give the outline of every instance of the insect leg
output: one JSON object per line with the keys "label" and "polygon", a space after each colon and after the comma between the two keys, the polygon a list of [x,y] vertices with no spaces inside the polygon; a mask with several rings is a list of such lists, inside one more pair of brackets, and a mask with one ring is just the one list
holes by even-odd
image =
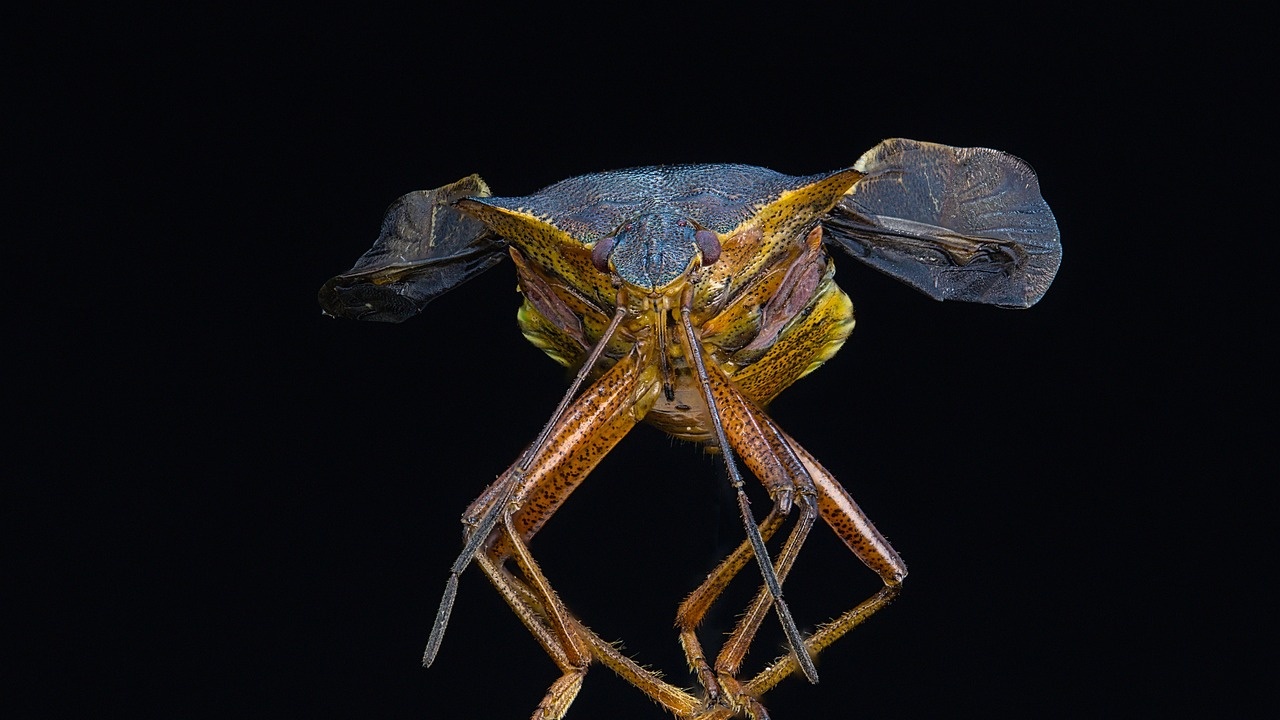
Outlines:
{"label": "insect leg", "polygon": [[[658,673],[642,667],[621,652],[614,644],[604,640],[571,615],[567,619],[576,635],[590,645],[592,653],[598,660],[678,717],[689,718],[704,704],[683,690],[663,681]],[[513,607],[521,618],[540,639],[554,658],[559,650],[549,629],[541,619],[541,606],[532,589],[520,579],[482,554],[476,560],[489,576],[505,576],[498,586],[501,593]]]}
{"label": "insect leg", "polygon": [[[815,484],[800,458],[774,423],[731,385],[724,377],[718,379],[723,386],[722,411],[728,422],[731,443],[739,448],[749,467],[772,489],[781,480],[793,485],[801,512],[798,520],[777,556],[775,570],[780,581],[784,580],[794,563],[819,513],[818,494]],[[717,656],[716,671],[720,677],[735,677],[768,610],[771,599],[769,587],[761,588]],[[785,475],[777,480],[766,474],[778,465],[785,469]]]}
{"label": "insect leg", "polygon": [[[574,633],[591,647],[592,654],[603,664],[681,719],[690,717],[703,705],[701,701],[681,689],[662,680],[660,674],[640,666],[621,652],[614,644],[604,640],[571,615],[566,618]],[[492,576],[506,574],[499,589],[514,609],[518,603],[524,606],[516,612],[540,639],[554,637],[541,618],[541,608],[533,590],[521,580],[482,554],[476,561]],[[543,641],[554,658],[559,650],[554,642]]]}
{"label": "insect leg", "polygon": [[[598,659],[675,714],[689,718],[701,702],[634,663],[583,625],[567,611],[529,551],[527,543],[604,456],[637,421],[631,408],[640,382],[633,354],[610,369],[574,402],[548,436],[544,450],[531,459],[523,481],[478,556],[479,564],[504,598],[564,672],[548,692],[534,718],[555,718],[563,714],[576,694],[590,661]],[[519,574],[505,568],[504,561],[513,559]]]}
{"label": "insect leg", "polygon": [[687,342],[687,349],[697,372],[714,430],[716,441],[722,451],[731,482],[737,493],[739,507],[746,531],[763,577],[773,600],[773,604],[796,659],[810,682],[817,682],[817,674],[782,594],[781,586],[770,560],[767,548],[751,513],[740,472],[733,457],[733,451],[728,441],[717,406],[716,397],[703,356],[703,350],[691,322],[692,291],[688,290],[681,306],[681,321]]}
{"label": "insect leg", "polygon": [[[679,631],[679,639],[689,665],[697,674],[701,683],[713,701],[719,701],[720,690],[716,675],[697,637],[696,630],[713,604],[723,592],[731,581],[752,558],[752,546],[750,540],[744,540],[736,549],[710,572],[707,577],[681,604],[677,612],[676,625]],[[768,541],[787,517],[776,504],[758,528],[763,540]]]}
{"label": "insect leg", "polygon": [[[494,586],[563,672],[546,694],[533,716],[537,720],[562,717],[576,696],[593,656],[591,641],[582,636],[583,627],[568,613],[528,550],[527,542],[620,438],[638,421],[630,411],[638,379],[632,358],[623,359],[574,401],[549,425],[536,452],[526,454],[493,485],[507,484],[511,490],[494,493],[492,485],[471,508],[471,516],[498,518],[481,542],[473,540],[483,525],[474,527],[467,544],[477,546],[476,558]],[[505,567],[506,560],[513,559],[519,575]]]}
{"label": "insect leg", "polygon": [[[729,441],[747,465],[769,490],[776,504],[761,526],[761,537],[767,539],[790,511],[793,497],[798,497],[801,515],[778,555],[774,568],[780,582],[786,578],[818,514],[817,492],[806,468],[773,422],[743,395],[716,368],[710,368],[708,375]],[[752,553],[751,543],[745,542],[720,564],[681,606],[676,620],[687,657],[712,696],[717,697],[720,684],[738,701],[750,699],[750,694],[743,692],[735,676],[771,604],[772,596],[767,585],[761,589],[720,651],[713,671],[708,666],[694,631],[711,604],[740,570]]]}
{"label": "insect leg", "polygon": [[550,720],[562,718],[580,690],[590,663],[589,644],[581,635],[582,626],[564,610],[563,605],[552,595],[554,603],[542,601],[551,591],[540,571],[524,570],[532,562],[518,562],[524,574],[535,572],[543,585],[537,590],[515,576],[500,563],[491,559],[487,553],[480,553],[477,562],[513,610],[552,658],[562,673],[547,691],[532,715],[533,720]]}
{"label": "insect leg", "polygon": [[579,370],[569,388],[535,440],[522,454],[520,460],[488,487],[468,509],[464,516],[464,522],[470,528],[463,549],[451,567],[450,575],[423,655],[423,665],[429,668],[438,652],[456,596],[460,576],[495,526],[519,486],[523,483],[532,459],[544,450],[554,427],[560,423],[570,403],[600,357],[624,315],[620,295],[617,310],[594,348]]}
{"label": "insect leg", "polygon": [[[896,552],[874,526],[849,494],[829,472],[801,446],[779,429],[779,434],[793,449],[812,479],[818,494],[818,509],[822,518],[860,561],[879,575],[884,585],[877,593],[835,619],[819,627],[805,642],[810,653],[815,655],[893,600],[899,593],[907,572],[906,566]],[[797,668],[793,654],[781,656],[746,684],[747,691],[755,697],[766,692]]]}

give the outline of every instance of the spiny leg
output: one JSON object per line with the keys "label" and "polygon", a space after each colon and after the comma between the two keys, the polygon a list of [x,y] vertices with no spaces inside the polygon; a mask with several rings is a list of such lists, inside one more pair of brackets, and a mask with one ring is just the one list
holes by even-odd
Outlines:
{"label": "spiny leg", "polygon": [[[565,673],[557,680],[535,712],[534,718],[560,718],[578,693],[587,665],[579,668],[569,663],[556,637],[544,620],[543,608],[534,591],[525,582],[483,554],[476,559],[478,563],[513,609]],[[680,718],[691,718],[703,708],[704,703],[684,690],[664,681],[661,674],[641,666],[620,652],[614,644],[604,640],[570,614],[565,619],[573,635],[589,648],[593,657],[640,690],[665,709]]]}
{"label": "spiny leg", "polygon": [[[550,687],[533,713],[532,720],[561,720],[578,693],[590,663],[590,645],[578,632],[580,625],[569,613],[553,590],[521,539],[516,536],[511,526],[511,518],[508,514],[503,521],[503,532],[510,543],[516,563],[526,581],[519,581],[499,563],[492,562],[489,553],[481,553],[482,567],[509,604],[548,652],[563,673]],[[519,603],[512,602],[513,597],[521,598]]]}
{"label": "spiny leg", "polygon": [[[749,467],[769,490],[776,505],[761,527],[761,535],[767,540],[790,509],[793,495],[798,495],[803,513],[780,551],[774,568],[779,580],[785,579],[818,514],[815,487],[804,466],[773,423],[748,400],[715,368],[710,368],[708,374],[730,441]],[[714,674],[708,666],[695,632],[711,604],[741,569],[752,553],[751,543],[744,542],[712,572],[700,587],[683,603],[677,616],[680,637],[690,664],[695,668],[713,700],[719,701],[718,677],[732,690],[739,685],[734,678],[767,611],[772,597],[767,586],[762,588],[718,654]]]}
{"label": "spiny leg", "polygon": [[[479,552],[490,580],[561,668],[562,676],[552,686],[534,713],[535,720],[561,717],[575,698],[592,657],[589,643],[575,630],[581,625],[569,614],[529,551],[527,542],[604,456],[637,421],[630,410],[639,380],[632,357],[624,358],[600,378],[568,408],[547,435],[543,448],[529,459],[518,486],[501,509],[499,523]],[[501,566],[508,559],[513,559],[520,572],[519,579]]]}
{"label": "spiny leg", "polygon": [[[885,586],[872,596],[833,620],[820,626],[805,642],[810,655],[815,656],[897,597],[907,572],[905,564],[834,477],[796,442],[780,431],[780,435],[791,445],[813,480],[818,492],[819,511],[822,518],[861,561],[879,574]],[[749,681],[740,685],[740,697],[757,699],[799,668],[795,653],[787,653],[777,659]],[[735,714],[734,708],[708,707],[705,711],[695,716],[694,720],[727,720]]]}
{"label": "spiny leg", "polygon": [[[637,345],[638,349],[607,372],[565,412],[566,423],[544,433],[545,448],[524,464],[519,485],[506,500],[492,485],[468,511],[468,517],[486,517],[493,509],[492,503],[503,502],[502,525],[491,533],[479,556],[483,569],[513,609],[565,673],[545,697],[534,717],[557,717],[565,711],[577,693],[590,658],[584,657],[583,647],[590,647],[589,653],[676,715],[687,719],[704,706],[703,702],[661,679],[658,674],[642,668],[584,626],[564,608],[530,554],[526,544],[592,468],[642,415],[634,405],[647,391],[641,388],[636,363],[646,363],[645,349]],[[522,574],[519,578],[501,565],[507,558],[514,558]]]}
{"label": "spiny leg", "polygon": [[[849,494],[830,473],[799,444],[779,430],[780,436],[790,444],[813,480],[818,493],[818,506],[821,517],[863,564],[877,573],[885,585],[877,593],[835,619],[819,627],[805,642],[809,652],[815,655],[893,600],[899,593],[907,572],[905,563],[874,526]],[[744,689],[752,696],[759,697],[797,669],[794,657],[789,654],[780,657],[745,684]]]}
{"label": "spiny leg", "polygon": [[[820,626],[805,642],[810,653],[815,656],[890,602],[900,593],[901,584],[887,585],[870,598],[833,620]],[[759,697],[774,687],[785,678],[797,670],[797,665],[789,653],[778,658],[743,686],[744,692],[753,697]]]}
{"label": "spiny leg", "polygon": [[[720,690],[712,665],[707,659],[696,632],[710,608],[727,587],[730,582],[753,557],[750,540],[744,540],[737,548],[711,571],[706,578],[681,604],[677,612],[676,625],[679,631],[679,639],[690,668],[697,674],[701,685],[705,688],[712,703],[719,702]],[[759,527],[762,538],[767,542],[786,519],[776,504]]]}
{"label": "spiny leg", "polygon": [[[512,519],[509,514],[504,517],[502,526],[504,536],[511,550],[511,554],[527,585],[541,605],[542,611],[541,615],[556,635],[566,656],[571,664],[585,671],[589,650],[573,633],[568,621],[569,613],[532,556],[525,541],[517,535],[512,525]],[[494,551],[494,559],[502,558]]]}
{"label": "spiny leg", "polygon": [[561,644],[544,618],[543,609],[532,590],[521,580],[513,575],[503,565],[492,560],[486,554],[479,554],[475,560],[488,577],[494,578],[494,586],[552,658],[555,663],[564,670],[571,669],[571,663]]}
{"label": "spiny leg", "polygon": [[[886,586],[856,607],[818,629],[804,644],[813,656],[895,598],[906,575],[906,565],[834,477],[760,410],[724,380],[724,388],[717,387],[717,400],[728,427],[746,435],[758,435],[766,439],[775,462],[762,462],[758,454],[746,450],[753,445],[740,436],[730,439],[740,449],[749,467],[769,486],[768,477],[781,463],[796,482],[803,502],[807,495],[810,511],[815,505],[818,513],[863,563],[878,574]],[[772,599],[767,587],[761,589],[717,657],[716,672],[719,682],[745,706],[800,667],[794,652],[782,656],[749,682],[741,685],[733,678]],[[711,603],[745,563],[752,547],[746,542],[710,574],[706,582],[682,605],[680,618],[689,634],[682,633],[682,643],[687,636],[697,643],[691,631]],[[775,569],[780,580],[786,576],[807,530],[797,526],[780,552]],[[708,708],[698,719],[728,718],[735,708]],[[767,517],[762,530],[775,531]],[[717,371],[709,373],[716,386]]]}
{"label": "spiny leg", "polygon": [[[635,374],[625,360],[606,373],[565,415],[577,419],[583,414],[599,413],[594,419],[576,424],[576,428],[593,427],[590,433],[576,432],[568,426],[547,433],[546,448],[528,462],[519,488],[513,492],[508,503],[500,493],[487,490],[472,515],[487,515],[493,508],[483,507],[484,501],[502,502],[514,512],[502,512],[502,527],[495,530],[481,555],[481,565],[509,604],[565,673],[549,692],[534,717],[557,717],[564,712],[577,692],[586,669],[586,658],[581,657],[581,644],[589,645],[591,654],[679,717],[691,717],[704,705],[691,695],[662,681],[658,675],[635,664],[582,625],[566,611],[529,554],[526,543],[596,463],[636,420],[623,411],[627,400],[635,397]],[[524,577],[519,579],[500,565],[508,557],[514,557]],[[749,515],[738,476],[740,506],[752,532],[759,533]],[[746,698],[746,709],[755,717],[767,716],[754,698]],[[756,541],[754,555],[766,557],[762,540]],[[785,509],[790,502],[789,489],[779,506]],[[731,453],[730,447],[721,432],[723,447]],[[582,447],[582,443],[599,441],[595,447]],[[574,436],[574,442],[562,437],[563,432]],[[566,463],[568,457],[587,462]]]}
{"label": "spiny leg", "polygon": [[[511,605],[554,656],[564,655],[568,663],[564,676],[553,686],[533,717],[559,718],[577,694],[591,653],[670,711],[687,715],[699,704],[691,695],[662,681],[658,675],[635,664],[580,623],[564,607],[530,553],[526,544],[601,458],[636,421],[628,412],[609,412],[606,408],[620,401],[622,411],[631,395],[636,374],[625,367],[616,368],[596,383],[581,403],[589,408],[597,402],[606,409],[584,425],[594,430],[582,441],[565,446],[562,457],[572,457],[573,462],[557,462],[544,473],[536,464],[531,467],[531,483],[520,491],[512,505],[519,509],[505,517],[500,534],[481,556],[488,567],[500,569],[497,573],[487,571],[505,597],[525,597],[524,608]],[[515,560],[522,577],[518,578],[501,567],[500,561],[508,556]],[[548,447],[561,446],[558,436]],[[611,381],[614,374],[624,382]]]}
{"label": "spiny leg", "polygon": [[[507,601],[551,655],[564,674],[553,685],[534,714],[535,718],[560,718],[576,695],[591,658],[587,644],[573,631],[568,614],[524,544],[595,465],[638,420],[634,407],[639,374],[635,372],[634,355],[616,364],[581,397],[573,399],[625,314],[620,307],[549,421],[523,455],[469,507],[463,522],[470,528],[462,551],[453,566],[424,657],[424,664],[430,664],[438,650],[456,593],[459,575],[477,554],[486,556],[488,568],[499,567],[506,558],[513,557],[530,586],[526,585],[535,602],[522,602],[507,573],[486,572]],[[518,524],[514,519],[527,501],[534,510],[534,518]],[[551,490],[544,484],[548,477],[559,480]],[[515,528],[515,524],[525,525],[524,538]]]}
{"label": "spiny leg", "polygon": [[[590,471],[636,422],[631,407],[639,387],[635,356],[627,356],[600,378],[565,412],[565,422],[550,433],[544,450],[530,462],[525,479],[508,505],[502,521],[478,555],[478,562],[507,602],[562,669],[562,674],[539,706],[535,718],[552,718],[564,713],[577,692],[589,661],[596,658],[679,717],[690,717],[703,704],[696,698],[662,680],[658,675],[635,664],[580,623],[564,607],[528,551],[527,543]],[[502,566],[507,559],[514,559],[520,571],[519,577]]]}
{"label": "spiny leg", "polygon": [[717,406],[716,397],[703,355],[703,350],[691,321],[692,288],[686,290],[680,309],[681,322],[687,344],[686,348],[696,370],[703,392],[714,431],[715,441],[722,451],[731,482],[737,494],[739,508],[746,531],[766,585],[772,597],[774,606],[790,646],[806,676],[812,682],[817,682],[817,673],[804,645],[789,609],[782,596],[781,585],[775,573],[766,547],[750,510],[749,503],[744,491],[744,484],[723,426]]}
{"label": "spiny leg", "polygon": [[563,416],[577,392],[598,361],[625,314],[622,302],[623,296],[620,291],[616,311],[595,347],[591,351],[566,392],[535,440],[512,467],[487,488],[470,506],[464,516],[464,522],[469,529],[463,549],[451,567],[450,575],[423,655],[423,665],[429,668],[439,650],[457,592],[460,575],[475,556],[481,545],[487,539],[519,487],[523,484],[530,465],[538,454],[542,453],[552,434],[554,428],[562,424]]}
{"label": "spiny leg", "polygon": [[[769,540],[790,512],[794,487],[790,477],[796,473],[785,468],[780,457],[758,432],[745,439],[739,422],[743,415],[737,408],[740,398],[714,369],[708,369],[708,375],[722,411],[729,420],[727,432],[745,463],[769,490],[774,506],[759,527],[762,540]],[[700,586],[691,593],[681,605],[677,613],[676,623],[688,662],[698,675],[712,701],[719,701],[720,693],[715,672],[706,658],[695,631],[713,604],[737,574],[753,556],[753,546],[750,540],[745,540],[710,573]]]}
{"label": "spiny leg", "polygon": [[[801,514],[779,553],[775,566],[779,581],[784,580],[794,563],[819,513],[817,500],[818,494],[813,480],[799,457],[778,428],[766,415],[747,400],[724,378],[719,378],[726,392],[726,416],[742,412],[745,422],[730,425],[746,431],[747,437],[731,437],[731,441],[746,447],[760,447],[759,439],[766,441],[767,451],[785,468],[799,498]],[[767,586],[761,588],[717,656],[715,671],[720,678],[735,677],[766,614],[772,599]]]}
{"label": "spiny leg", "polygon": [[[640,666],[619,651],[615,645],[603,639],[571,615],[566,619],[574,634],[589,646],[594,657],[679,718],[690,718],[703,707],[703,702],[681,689],[662,680],[660,674]],[[542,619],[542,608],[534,592],[525,582],[482,554],[476,561],[491,578],[501,578],[495,582],[503,596],[555,659],[560,651],[554,635]]]}

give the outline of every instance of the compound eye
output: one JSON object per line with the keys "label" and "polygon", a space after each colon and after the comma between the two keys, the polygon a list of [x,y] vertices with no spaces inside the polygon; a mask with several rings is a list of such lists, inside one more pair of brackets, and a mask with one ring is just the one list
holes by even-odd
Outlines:
{"label": "compound eye", "polygon": [[615,238],[609,237],[598,241],[592,251],[591,256],[591,261],[594,267],[604,273],[610,273],[609,258],[615,244]]}
{"label": "compound eye", "polygon": [[721,253],[721,245],[715,232],[706,229],[695,232],[695,241],[702,255],[702,266],[708,266],[717,262]]}

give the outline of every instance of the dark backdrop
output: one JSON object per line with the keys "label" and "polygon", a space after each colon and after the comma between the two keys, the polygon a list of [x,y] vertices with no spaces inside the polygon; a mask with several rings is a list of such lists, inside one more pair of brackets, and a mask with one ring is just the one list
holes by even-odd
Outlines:
{"label": "dark backdrop", "polygon": [[[367,248],[393,198],[480,172],[498,194],[521,195],[573,174],[658,162],[742,162],[800,175],[845,166],[886,136],[1003,149],[1032,163],[1060,223],[1066,259],[1047,298],[1028,312],[936,303],[841,256],[837,277],[858,308],[859,325],[842,353],[774,403],[775,418],[841,478],[912,568],[901,599],[819,658],[820,685],[790,679],[765,699],[776,718],[1169,716],[1242,708],[1259,698],[1265,669],[1247,658],[1273,646],[1247,556],[1271,536],[1247,515],[1275,468],[1256,454],[1272,407],[1252,358],[1268,334],[1248,291],[1264,245],[1247,227],[1262,204],[1249,178],[1268,152],[1246,128],[1255,106],[1235,81],[1260,71],[1261,52],[1245,41],[1208,53],[1216,20],[962,10],[958,15],[906,9],[713,6],[699,10],[569,13],[419,5],[395,10],[119,10],[20,17],[8,259],[16,364],[5,385],[19,447],[10,474],[9,610],[27,691],[11,700],[25,716],[111,709],[143,717],[527,718],[557,671],[475,568],[464,576],[452,625],[435,667],[417,664],[448,568],[460,545],[460,511],[538,433],[569,377],[518,335],[514,271],[504,263],[398,327],[322,318],[314,292]],[[605,637],[687,685],[672,622],[677,604],[740,532],[716,464],[644,426],[624,441],[536,539],[535,551],[568,604]],[[877,582],[819,526],[786,588],[801,625],[809,629],[873,591]],[[568,717],[662,717],[646,699],[597,666]],[[731,626],[736,607],[711,618],[705,641]],[[776,633],[762,639],[756,666],[780,647]]]}

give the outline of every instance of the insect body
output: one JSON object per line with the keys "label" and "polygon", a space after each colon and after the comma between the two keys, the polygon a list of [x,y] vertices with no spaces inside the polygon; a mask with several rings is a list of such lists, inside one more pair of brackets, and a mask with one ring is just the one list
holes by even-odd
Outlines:
{"label": "insect body", "polygon": [[[887,140],[863,156],[851,169],[798,178],[740,164],[643,168],[573,177],[526,197],[494,198],[478,177],[402,197],[389,211],[376,245],[349,271],[332,279],[320,290],[321,303],[330,315],[397,322],[419,312],[430,300],[509,256],[514,260],[524,300],[517,319],[527,339],[578,374],[546,426],[524,454],[465,511],[466,543],[452,569],[423,662],[430,665],[439,648],[461,573],[474,559],[562,671],[533,716],[558,719],[567,711],[591,662],[602,662],[680,718],[767,717],[760,696],[797,669],[815,683],[814,655],[894,598],[907,567],[831,474],[769,418],[763,409],[778,393],[834,355],[853,328],[852,304],[836,283],[826,246],[834,245],[934,297],[1027,308],[1044,294],[1062,256],[1056,226],[1031,169],[1012,156],[986,149],[961,149],[906,140]],[[722,453],[748,538],[682,603],[676,615],[681,645],[704,692],[696,697],[634,663],[568,612],[528,550],[528,542],[610,449],[640,420]],[[811,528],[819,517],[884,582],[883,589],[807,637],[798,632],[781,587]],[[706,657],[695,629],[732,578],[753,561],[765,582],[715,658]],[[787,637],[790,651],[749,680],[736,677],[753,639],[771,609]],[[754,518],[745,497],[743,465],[766,487],[774,505],[763,519]],[[765,544],[793,513],[797,518],[775,554]]]}

